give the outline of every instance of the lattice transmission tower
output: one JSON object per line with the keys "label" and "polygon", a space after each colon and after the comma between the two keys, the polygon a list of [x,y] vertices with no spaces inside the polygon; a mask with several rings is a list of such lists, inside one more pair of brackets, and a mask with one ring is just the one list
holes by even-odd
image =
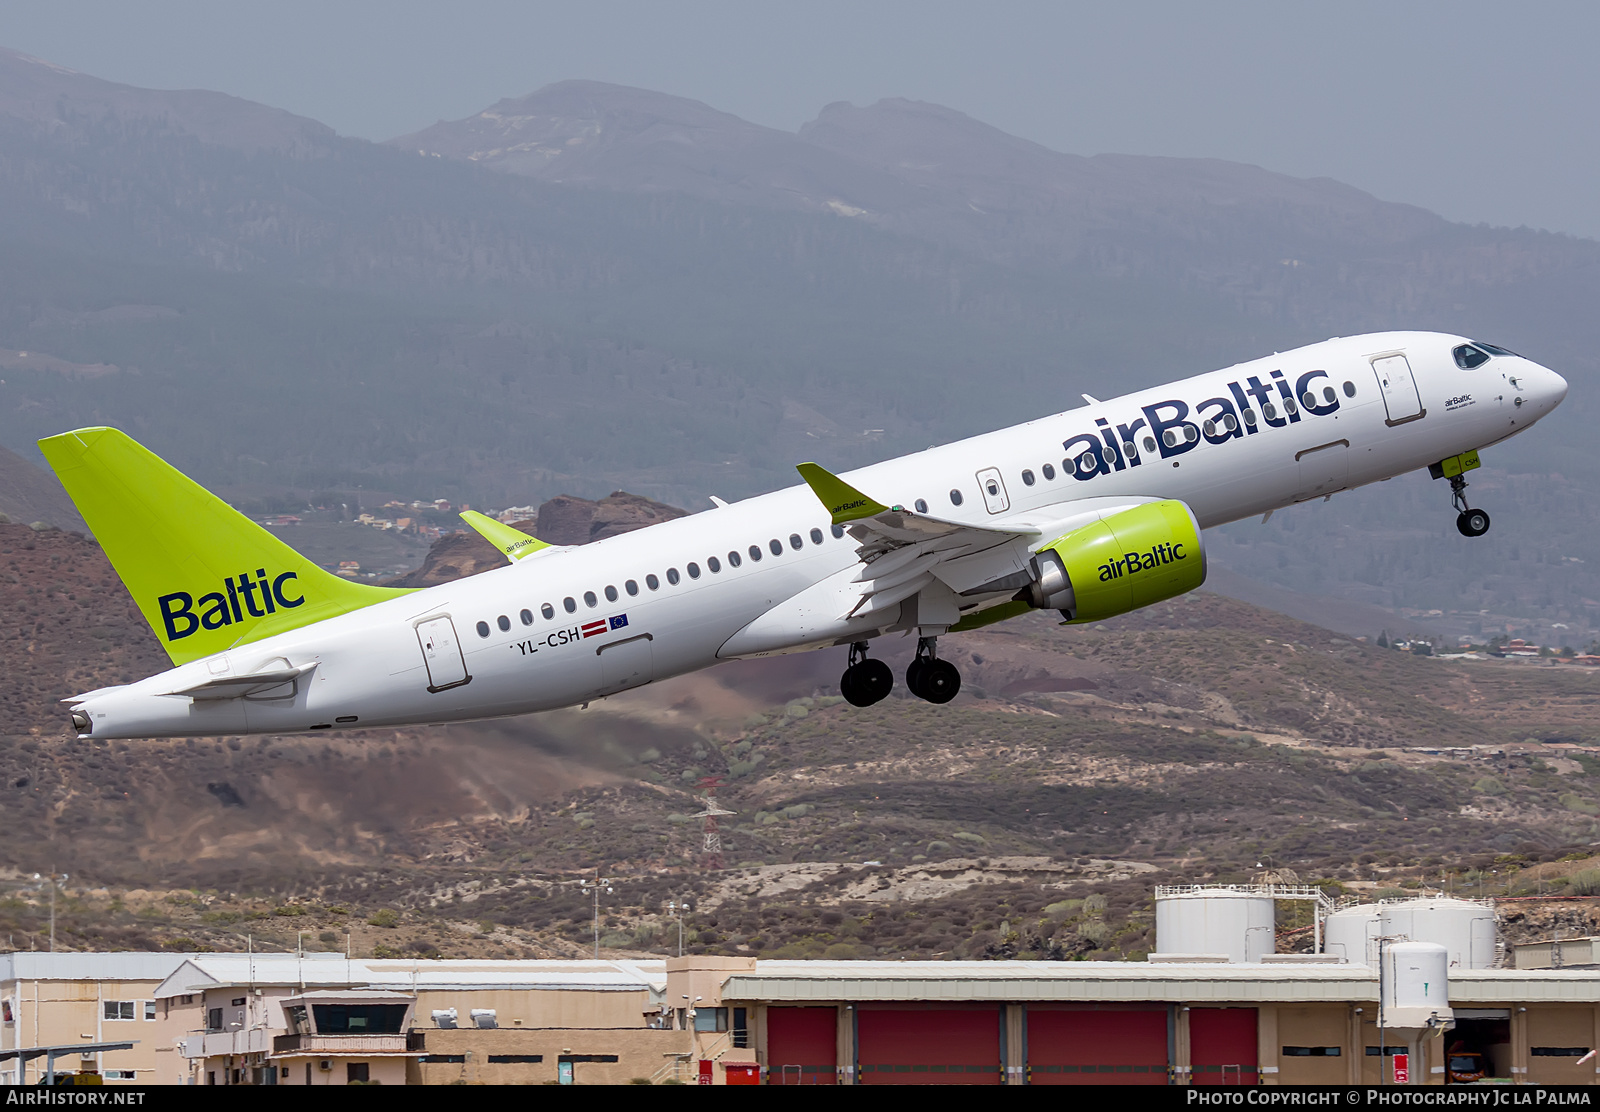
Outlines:
{"label": "lattice transmission tower", "polygon": [[700,779],[699,784],[704,790],[704,809],[693,816],[703,818],[703,853],[705,857],[705,867],[710,870],[724,869],[723,850],[717,821],[720,816],[731,816],[737,812],[721,808],[714,798],[716,789],[723,785],[720,777],[711,776]]}

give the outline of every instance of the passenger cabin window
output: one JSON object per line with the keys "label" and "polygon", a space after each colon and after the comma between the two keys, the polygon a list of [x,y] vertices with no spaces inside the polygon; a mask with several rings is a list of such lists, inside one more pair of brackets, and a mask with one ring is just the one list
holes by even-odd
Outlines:
{"label": "passenger cabin window", "polygon": [[638,583],[634,580],[630,579],[625,582],[624,588],[629,596],[636,596],[640,593]]}
{"label": "passenger cabin window", "polygon": [[1157,452],[1157,443],[1153,436],[1145,436],[1143,439],[1144,446],[1146,451],[1152,453]]}
{"label": "passenger cabin window", "polygon": [[1354,382],[1348,380],[1343,383],[1343,390],[1346,396],[1353,398],[1356,394],[1356,387]]}
{"label": "passenger cabin window", "polygon": [[1490,356],[1487,352],[1472,345],[1461,345],[1453,349],[1453,355],[1457,366],[1463,369],[1475,369],[1489,360]]}
{"label": "passenger cabin window", "polygon": [[721,569],[721,564],[717,557],[714,556],[707,559],[707,568],[713,573],[719,573]]}
{"label": "passenger cabin window", "polygon": [[835,524],[831,526],[831,533],[836,540],[845,536],[845,528],[841,525]]}
{"label": "passenger cabin window", "polygon": [[959,489],[952,489],[949,493],[949,498],[953,506],[960,506],[963,502],[963,495]]}
{"label": "passenger cabin window", "polygon": [[608,602],[616,602],[619,596],[617,589],[614,585],[607,585],[604,589],[604,594]]}
{"label": "passenger cabin window", "polygon": [[586,606],[593,608],[598,605],[598,599],[596,595],[593,591],[585,591],[583,597]]}
{"label": "passenger cabin window", "polygon": [[789,542],[791,548],[798,551],[802,549],[804,543],[799,534],[795,533],[790,535]]}
{"label": "passenger cabin window", "polygon": [[[693,562],[689,562],[686,566],[687,573],[691,579],[699,579],[701,572],[697,563]],[[669,580],[671,577],[671,573],[669,570]]]}
{"label": "passenger cabin window", "polygon": [[554,608],[551,604],[547,603],[541,605],[541,613],[546,620],[550,620],[554,618],[555,613]]}
{"label": "passenger cabin window", "polygon": [[820,545],[823,543],[823,535],[820,529],[814,528],[810,530],[810,537],[813,544]]}
{"label": "passenger cabin window", "polygon": [[[1257,423],[1257,416],[1254,410],[1246,407],[1242,412],[1242,419],[1247,426],[1254,428]],[[1153,442],[1151,446],[1153,450]]]}
{"label": "passenger cabin window", "polygon": [[[655,574],[651,573],[646,575],[645,579],[646,585],[650,590],[655,591],[659,589],[660,583],[658,578]],[[674,575],[675,582],[675,572]]]}
{"label": "passenger cabin window", "polygon": [[758,545],[750,545],[747,551],[752,562],[759,562],[763,556],[762,548]]}
{"label": "passenger cabin window", "polygon": [[769,540],[768,546],[770,551],[774,556],[781,555],[783,550],[782,542],[775,538]]}
{"label": "passenger cabin window", "polygon": [[669,584],[675,585],[680,582],[680,574],[676,568],[668,568],[666,575]]}
{"label": "passenger cabin window", "polygon": [[575,599],[568,595],[563,601],[563,608],[569,613],[575,612],[577,607]]}
{"label": "passenger cabin window", "polygon": [[523,609],[519,613],[519,617],[523,625],[530,626],[534,623],[534,616],[531,610]]}
{"label": "passenger cabin window", "polygon": [[497,624],[502,632],[509,631],[511,625],[510,618],[506,615],[500,615],[497,619]]}
{"label": "passenger cabin window", "polygon": [[476,624],[476,629],[480,637],[485,638],[490,637],[490,628],[487,622],[479,620]]}
{"label": "passenger cabin window", "polygon": [[1022,481],[1027,486],[1031,486],[1035,485],[1036,479],[1034,472],[1030,469],[1024,469],[1021,474]]}
{"label": "passenger cabin window", "polygon": [[1055,477],[1055,470],[1052,464],[1046,463],[1041,469],[1043,476],[1047,481],[1053,481]]}
{"label": "passenger cabin window", "polygon": [[916,512],[926,514],[928,511],[928,503],[923,499],[919,498],[914,501],[914,508]]}

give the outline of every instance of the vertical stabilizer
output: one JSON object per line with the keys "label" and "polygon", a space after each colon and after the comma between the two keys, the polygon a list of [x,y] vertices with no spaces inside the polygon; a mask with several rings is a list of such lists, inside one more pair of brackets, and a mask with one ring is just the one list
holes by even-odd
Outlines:
{"label": "vertical stabilizer", "polygon": [[404,592],[350,582],[325,571],[118,430],[96,426],[39,440],[40,448],[175,664],[181,664],[374,604]]}

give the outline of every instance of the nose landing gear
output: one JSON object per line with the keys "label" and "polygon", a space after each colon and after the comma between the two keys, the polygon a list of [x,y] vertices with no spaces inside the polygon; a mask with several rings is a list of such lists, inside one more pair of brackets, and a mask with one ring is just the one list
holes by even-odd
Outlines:
{"label": "nose landing gear", "polygon": [[921,637],[918,643],[915,658],[908,668],[906,675],[907,686],[914,695],[932,703],[941,704],[950,702],[959,691],[961,684],[960,672],[949,662],[936,657],[936,637]]}
{"label": "nose landing gear", "polygon": [[1464,473],[1477,468],[1481,465],[1476,449],[1456,456],[1449,457],[1429,466],[1430,477],[1434,479],[1445,477],[1450,479],[1452,503],[1458,512],[1456,524],[1459,532],[1466,537],[1476,537],[1484,535],[1490,527],[1490,517],[1485,511],[1470,509],[1464,493],[1467,486]]}
{"label": "nose landing gear", "polygon": [[847,669],[840,678],[840,693],[852,706],[863,707],[873,705],[887,696],[893,688],[893,674],[887,664],[880,660],[870,659],[866,655],[868,647],[867,642],[857,642],[850,645]]}
{"label": "nose landing gear", "polygon": [[1459,511],[1456,523],[1459,532],[1465,537],[1476,537],[1484,535],[1489,529],[1491,523],[1489,515],[1481,509],[1473,509],[1468,506],[1464,493],[1467,484],[1460,474],[1451,477],[1452,503]]}

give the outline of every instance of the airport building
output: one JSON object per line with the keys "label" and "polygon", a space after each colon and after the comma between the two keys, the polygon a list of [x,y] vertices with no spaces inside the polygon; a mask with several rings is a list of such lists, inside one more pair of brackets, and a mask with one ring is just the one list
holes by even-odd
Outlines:
{"label": "airport building", "polygon": [[[137,1049],[70,1057],[66,1067],[102,1070],[107,1080],[210,1085],[598,1083],[816,1084],[1441,1085],[1472,1081],[1595,1085],[1600,1041],[1600,967],[1565,957],[1518,969],[1498,942],[1491,904],[1438,897],[1334,908],[1302,890],[1220,886],[1157,889],[1157,951],[1146,961],[805,961],[713,956],[631,961],[352,960],[337,954],[11,954],[4,988],[6,1048],[97,1042],[132,1033]],[[1317,909],[1312,953],[1274,953],[1274,905],[1308,897]]]}
{"label": "airport building", "polygon": [[[62,953],[20,952],[0,955],[0,1084],[27,1084],[42,1078],[52,1062],[58,1072],[92,1071],[111,1083],[153,1083],[175,1055],[172,1044],[157,1037],[156,989],[188,956],[176,953]],[[105,1050],[82,1048],[131,1042],[127,1049]],[[51,1047],[71,1048],[57,1055],[32,1052]]]}

